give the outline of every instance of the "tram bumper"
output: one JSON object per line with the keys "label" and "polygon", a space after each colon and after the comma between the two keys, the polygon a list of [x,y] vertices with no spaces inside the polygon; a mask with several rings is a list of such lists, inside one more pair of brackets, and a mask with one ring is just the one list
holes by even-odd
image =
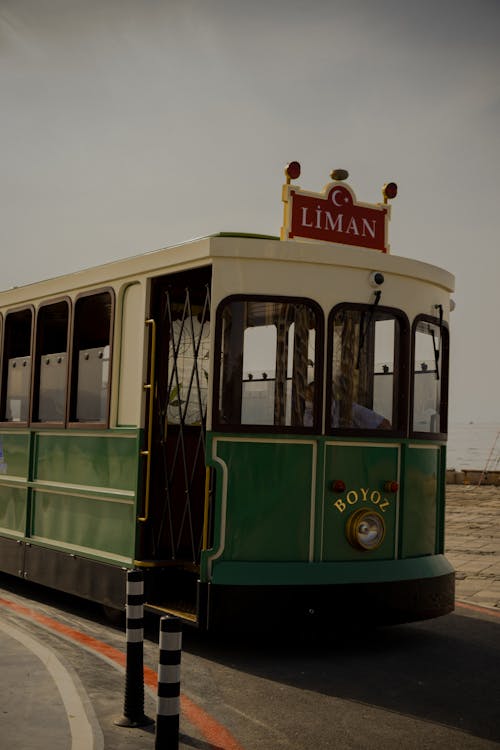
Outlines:
{"label": "tram bumper", "polygon": [[[229,570],[219,570],[214,582],[209,585],[207,627],[213,630],[232,628],[251,630],[299,627],[308,622],[333,628],[344,623],[369,623],[375,625],[388,625],[430,619],[450,613],[454,610],[455,594],[455,574],[451,565],[443,555],[397,561],[397,569],[391,561],[375,563],[375,570],[371,567],[369,575],[358,566],[351,570],[339,571],[336,563],[335,580],[329,579],[325,564],[309,564],[304,570],[300,564],[229,563],[221,565],[237,566],[244,582],[228,581]],[[282,578],[283,568],[288,568],[288,581]],[[263,575],[266,568],[268,576]]]}

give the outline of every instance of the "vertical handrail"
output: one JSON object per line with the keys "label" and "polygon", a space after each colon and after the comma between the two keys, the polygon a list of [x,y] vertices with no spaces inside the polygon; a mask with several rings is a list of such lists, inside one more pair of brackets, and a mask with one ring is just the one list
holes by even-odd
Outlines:
{"label": "vertical handrail", "polygon": [[144,390],[149,390],[148,428],[147,437],[147,446],[146,450],[141,450],[140,455],[146,457],[146,475],[145,490],[144,515],[137,518],[138,521],[143,522],[147,521],[149,516],[150,483],[151,471],[152,438],[153,426],[154,387],[155,369],[156,345],[156,324],[155,320],[150,318],[145,320],[145,325],[151,327],[150,361],[149,383],[144,384]]}
{"label": "vertical handrail", "polygon": [[205,486],[204,509],[204,515],[202,537],[202,550],[204,551],[208,549],[208,537],[209,523],[210,501],[210,481],[211,475],[210,468],[208,465],[206,468]]}

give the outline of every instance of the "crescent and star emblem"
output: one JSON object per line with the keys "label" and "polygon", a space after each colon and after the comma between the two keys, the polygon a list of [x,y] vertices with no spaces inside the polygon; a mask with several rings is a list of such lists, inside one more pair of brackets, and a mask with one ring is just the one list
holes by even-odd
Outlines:
{"label": "crescent and star emblem", "polygon": [[336,196],[338,194],[342,195],[343,191],[339,189],[337,189],[333,191],[332,196],[332,200],[333,204],[339,207],[344,203],[345,203],[349,200],[345,197],[343,198],[341,204],[341,202],[337,202]]}

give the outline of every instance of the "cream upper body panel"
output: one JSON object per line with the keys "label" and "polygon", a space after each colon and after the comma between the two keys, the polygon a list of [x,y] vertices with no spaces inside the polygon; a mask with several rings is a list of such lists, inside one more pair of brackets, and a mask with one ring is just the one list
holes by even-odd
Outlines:
{"label": "cream upper body panel", "polygon": [[[372,302],[377,288],[381,291],[380,305],[403,309],[410,319],[421,313],[436,315],[436,305],[442,305],[444,319],[448,318],[450,293],[454,290],[454,277],[445,270],[422,262],[365,249],[288,241],[267,241],[264,248],[261,240],[250,240],[246,238],[213,238],[212,254],[214,269],[212,301],[216,304],[226,296],[236,293],[297,296],[313,298],[327,312],[335,305],[345,301],[366,304]],[[385,278],[383,284],[377,287],[372,284],[371,277],[374,272],[381,272]]]}
{"label": "cream upper body panel", "polygon": [[[85,291],[101,285],[119,285],[128,280],[184,270],[218,260],[218,265],[221,269],[225,259],[234,272],[234,262],[245,262],[263,263],[269,271],[274,268],[271,280],[278,280],[282,275],[283,263],[296,264],[303,270],[305,264],[311,267],[318,266],[324,274],[328,266],[364,272],[379,271],[398,277],[422,281],[442,288],[449,293],[454,290],[454,277],[447,271],[424,262],[345,245],[330,245],[318,243],[231,236],[217,236],[202,239],[117,261],[0,292],[1,306],[13,306],[37,299]],[[275,262],[273,267],[266,264]]]}
{"label": "cream upper body panel", "polygon": [[210,239],[211,245],[211,256],[253,260],[283,261],[297,263],[304,263],[322,266],[334,266],[371,271],[375,270],[427,281],[441,286],[449,292],[454,290],[454,278],[452,274],[436,266],[419,261],[390,254],[386,254],[373,250],[349,246],[306,242],[271,240],[241,237],[215,237]]}
{"label": "cream upper body panel", "polygon": [[73,296],[99,287],[110,286],[118,290],[124,284],[169,272],[184,270],[209,261],[210,237],[180,245],[108,263],[102,265],[0,292],[0,308],[17,306],[38,300],[43,301],[48,298],[64,295]]}
{"label": "cream upper body panel", "polygon": [[[356,288],[364,274],[369,282],[369,274],[376,270],[393,277],[393,291],[404,279],[426,283],[449,294],[454,290],[454,277],[445,270],[423,262],[370,250],[348,246],[233,236],[217,236],[192,241],[184,244],[109,263],[96,267],[0,292],[0,307],[4,309],[63,295],[73,295],[101,286],[120,288],[123,283],[213,263],[221,275],[220,284],[221,290],[226,276],[233,281],[227,287],[226,293],[250,292],[248,274],[260,274],[259,284],[266,282],[275,294],[279,288],[288,294],[298,293],[293,288],[296,278],[301,280],[299,288],[304,292],[304,285],[310,283],[304,273],[311,274],[311,281],[323,279],[323,285],[332,283],[328,268],[342,270],[342,285],[347,299],[361,292]],[[265,268],[265,279],[261,274]],[[287,272],[283,273],[286,264]]]}

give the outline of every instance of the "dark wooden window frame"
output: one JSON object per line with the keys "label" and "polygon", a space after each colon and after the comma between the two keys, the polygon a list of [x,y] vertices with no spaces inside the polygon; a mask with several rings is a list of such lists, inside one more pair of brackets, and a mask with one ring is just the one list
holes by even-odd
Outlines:
{"label": "dark wooden window frame", "polygon": [[5,320],[2,332],[1,373],[0,410],[0,425],[17,428],[25,428],[29,423],[29,417],[31,409],[31,394],[33,374],[33,360],[31,364],[30,383],[28,391],[28,419],[21,421],[6,420],[7,396],[7,365],[8,367],[6,347],[10,343],[9,338],[10,333],[8,329],[9,316],[29,311],[31,315],[30,348],[28,356],[33,358],[34,338],[34,328],[35,312],[33,304],[26,304],[8,310],[5,314]]}
{"label": "dark wooden window frame", "polygon": [[[39,428],[45,428],[65,426],[67,422],[69,389],[69,378],[71,351],[71,341],[70,336],[72,321],[72,302],[69,296],[64,296],[41,303],[36,312],[35,330],[34,337],[34,355],[31,402],[31,417],[30,424]],[[65,411],[65,415],[62,420],[54,421],[43,421],[34,418],[36,409],[38,411],[40,384],[40,358],[41,354],[39,350],[40,344],[40,312],[49,307],[63,303],[66,303],[68,312],[66,338],[66,349],[67,363],[66,368]]]}
{"label": "dark wooden window frame", "polygon": [[391,430],[347,428],[332,428],[331,423],[331,418],[325,418],[325,433],[332,435],[342,435],[355,437],[372,436],[392,438],[405,436],[408,431],[408,407],[409,373],[408,369],[410,348],[410,325],[409,320],[405,312],[397,308],[378,305],[375,309],[369,304],[343,302],[333,307],[328,316],[326,410],[330,415],[332,398],[333,358],[333,326],[335,317],[339,311],[344,310],[356,311],[369,313],[374,309],[374,318],[379,312],[390,316],[399,322],[399,334],[396,338],[394,356],[393,409],[395,413],[392,417],[394,425],[394,415],[396,424]]}
{"label": "dark wooden window frame", "polygon": [[[212,416],[213,430],[228,432],[287,434],[318,434],[321,430],[321,411],[322,407],[320,395],[323,389],[323,369],[324,313],[319,304],[310,298],[284,295],[233,294],[226,297],[219,302],[216,313],[216,328],[214,344],[214,366]],[[273,425],[230,423],[222,422],[219,418],[219,408],[222,341],[222,320],[224,309],[233,302],[260,302],[302,304],[309,306],[316,316],[315,366],[316,392],[313,407],[313,425],[309,427],[301,425]]]}
{"label": "dark wooden window frame", "polygon": [[[411,350],[410,389],[410,411],[409,420],[410,437],[415,439],[432,440],[447,440],[448,427],[449,370],[449,325],[444,321],[440,321],[439,318],[424,314],[420,314],[415,317],[412,323],[411,336]],[[441,329],[441,344],[439,361],[441,386],[440,413],[440,433],[413,430],[414,404],[414,382],[416,338],[417,325],[422,322],[427,322]]]}
{"label": "dark wooden window frame", "polygon": [[[76,296],[73,303],[72,310],[70,333],[70,357],[68,385],[67,428],[72,429],[107,429],[109,425],[111,395],[112,385],[112,362],[114,345],[114,325],[116,306],[115,290],[111,287],[107,286],[90,290]],[[75,332],[77,307],[80,300],[105,294],[109,294],[111,303],[109,327],[109,367],[106,412],[106,418],[101,421],[78,421],[74,419],[76,404],[76,391],[78,371],[78,364],[76,360],[78,349],[75,342]]]}

